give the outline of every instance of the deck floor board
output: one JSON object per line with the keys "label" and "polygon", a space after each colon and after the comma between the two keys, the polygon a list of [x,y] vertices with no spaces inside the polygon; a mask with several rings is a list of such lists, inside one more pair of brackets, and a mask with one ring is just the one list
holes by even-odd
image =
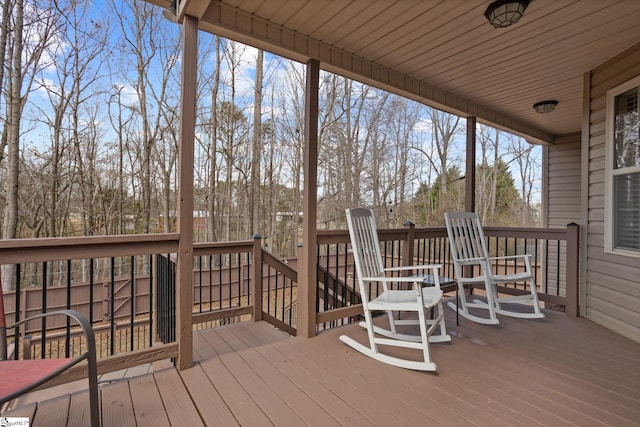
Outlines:
{"label": "deck floor board", "polygon": [[169,418],[164,410],[159,410],[155,403],[162,400],[154,376],[148,374],[130,379],[129,384],[133,407],[138,424],[151,425],[159,427],[170,426]]}
{"label": "deck floor board", "polygon": [[82,427],[90,425],[91,416],[90,418],[89,391],[83,391],[81,392],[76,392],[71,394],[71,398],[69,410],[69,418],[67,423],[67,427]]}
{"label": "deck floor board", "polygon": [[68,421],[69,415],[70,395],[66,394],[65,395],[49,400],[38,406],[36,413],[36,417],[32,425],[35,427],[47,427],[66,426]]}
{"label": "deck floor board", "polygon": [[[101,391],[102,409],[101,413],[103,426],[108,426],[135,427],[137,423],[133,407],[133,403],[129,387],[128,381],[124,380],[103,385]],[[156,403],[157,410],[164,410],[161,401]],[[36,415],[36,420],[39,418]]]}
{"label": "deck floor board", "polygon": [[[338,336],[346,334],[364,343],[367,339],[365,330],[354,324],[328,330],[311,339],[291,337],[264,322],[247,322],[194,331],[194,368],[179,372],[172,367],[135,377],[100,383],[103,426],[248,425],[252,426],[297,425],[323,426],[420,425],[530,426],[534,425],[639,426],[640,420],[640,345],[582,318],[575,319],[553,311],[546,311],[546,318],[534,321],[501,317],[499,326],[480,325],[461,318],[459,326],[455,324],[455,313],[447,309],[445,313],[452,343],[431,344],[432,359],[439,365],[437,373],[416,372],[389,366],[364,356],[341,342]],[[33,420],[32,425],[84,425],[88,416],[86,391],[75,392],[62,388],[57,396],[53,388],[42,400],[20,400],[21,405],[1,416],[26,416]],[[388,351],[414,359],[419,355],[415,350],[394,348]]]}
{"label": "deck floor board", "polygon": [[185,388],[181,378],[177,371],[173,369],[164,369],[154,374],[160,395],[169,418],[170,424],[175,426],[182,425],[196,427],[204,424],[193,402],[187,389]]}
{"label": "deck floor board", "polygon": [[239,424],[235,417],[214,385],[212,384],[200,363],[197,361],[193,368],[181,372],[181,376],[200,414],[205,425],[238,426]]}

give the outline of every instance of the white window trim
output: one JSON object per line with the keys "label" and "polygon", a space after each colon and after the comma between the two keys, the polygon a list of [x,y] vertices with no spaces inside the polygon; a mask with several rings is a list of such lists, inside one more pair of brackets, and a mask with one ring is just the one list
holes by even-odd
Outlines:
{"label": "white window trim", "polygon": [[626,250],[614,247],[614,215],[613,211],[614,203],[614,193],[613,189],[614,181],[613,177],[618,174],[640,172],[640,167],[627,167],[618,172],[613,168],[614,144],[614,119],[615,97],[633,88],[640,86],[640,75],[607,91],[606,98],[606,128],[605,151],[605,218],[604,241],[604,249],[605,253],[610,253],[632,257],[640,258],[640,252]]}

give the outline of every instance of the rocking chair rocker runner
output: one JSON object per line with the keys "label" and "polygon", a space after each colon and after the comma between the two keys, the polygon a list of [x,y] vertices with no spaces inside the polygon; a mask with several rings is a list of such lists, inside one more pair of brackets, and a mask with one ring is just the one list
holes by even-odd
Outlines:
{"label": "rocking chair rocker runner", "polygon": [[[36,388],[75,365],[85,360],[87,361],[89,392],[90,426],[95,427],[100,426],[100,418],[97,373],[95,337],[90,324],[83,315],[73,310],[61,310],[39,314],[20,321],[10,326],[6,325],[1,281],[0,284],[0,409],[6,403]],[[7,360],[7,349],[6,330],[15,328],[25,324],[30,320],[43,318],[53,316],[67,316],[74,320],[82,329],[86,338],[86,350],[78,356],[74,358],[40,359],[28,360]]]}
{"label": "rocking chair rocker runner", "polygon": [[[436,364],[431,361],[429,350],[429,342],[447,342],[452,340],[446,332],[441,300],[443,295],[440,285],[438,273],[439,265],[430,265],[384,268],[374,216],[370,209],[354,208],[346,211],[359,288],[361,296],[365,320],[359,325],[367,329],[369,346],[364,345],[345,335],[340,336],[340,340],[360,352],[382,362],[403,368],[426,371],[436,371]],[[380,353],[379,346],[395,346],[422,350],[423,361],[408,360]],[[434,287],[422,287],[424,277],[416,276],[387,277],[388,272],[398,272],[412,270],[425,272],[432,271]],[[386,311],[388,316],[389,329],[373,324],[372,311]],[[419,325],[420,335],[405,334],[398,332],[398,327],[404,325]],[[417,312],[418,319],[398,319],[393,313],[402,311]],[[391,289],[394,283],[411,283],[414,289],[408,290]],[[370,289],[378,290],[378,284],[382,285],[382,293],[375,297],[370,296]],[[428,311],[437,306],[437,316],[433,319],[428,319]],[[438,327],[439,333],[433,334]]]}
{"label": "rocking chair rocker runner", "polygon": [[[536,284],[532,273],[531,262],[531,255],[520,255],[497,257],[489,257],[484,234],[477,213],[465,212],[449,212],[445,214],[445,219],[457,283],[459,288],[459,306],[449,301],[448,306],[457,311],[459,315],[478,323],[489,324],[499,324],[497,314],[520,318],[544,318],[538,303]],[[529,292],[521,295],[505,297],[499,297],[497,289],[497,284],[529,282]],[[464,294],[464,285],[481,285],[485,288],[487,302],[479,300],[468,301],[469,296]],[[492,266],[494,261],[513,262],[514,270],[512,274],[496,274]],[[505,307],[512,304],[524,304],[532,306],[534,312],[512,311]],[[471,313],[470,308],[484,309],[488,311],[488,317],[481,317]],[[463,268],[467,266],[473,268],[477,265],[479,274],[465,276]],[[522,262],[525,270],[517,273],[515,269],[516,262]]]}

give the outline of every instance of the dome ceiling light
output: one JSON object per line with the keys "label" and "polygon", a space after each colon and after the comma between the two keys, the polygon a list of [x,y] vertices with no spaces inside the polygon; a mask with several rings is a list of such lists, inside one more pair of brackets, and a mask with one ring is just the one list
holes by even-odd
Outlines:
{"label": "dome ceiling light", "polygon": [[496,28],[502,28],[507,27],[518,22],[523,15],[525,10],[531,1],[528,0],[498,0],[490,4],[487,8],[484,14],[492,26]]}

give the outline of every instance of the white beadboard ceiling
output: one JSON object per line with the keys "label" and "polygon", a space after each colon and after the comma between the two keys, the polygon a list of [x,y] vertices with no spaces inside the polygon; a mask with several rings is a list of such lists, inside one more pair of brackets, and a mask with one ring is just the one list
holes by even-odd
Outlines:
{"label": "white beadboard ceiling", "polygon": [[[179,10],[198,17],[202,29],[298,60],[318,59],[322,68],[349,76],[411,97],[462,115],[476,115],[479,121],[510,128],[534,141],[552,143],[554,136],[581,131],[584,76],[587,72],[634,45],[640,43],[640,0],[532,0],[520,22],[508,28],[496,29],[489,25],[483,14],[490,0],[179,0]],[[536,113],[531,106],[535,103],[547,99],[559,100],[555,112],[544,115]],[[149,0],[155,3],[169,5],[166,0]]]}

